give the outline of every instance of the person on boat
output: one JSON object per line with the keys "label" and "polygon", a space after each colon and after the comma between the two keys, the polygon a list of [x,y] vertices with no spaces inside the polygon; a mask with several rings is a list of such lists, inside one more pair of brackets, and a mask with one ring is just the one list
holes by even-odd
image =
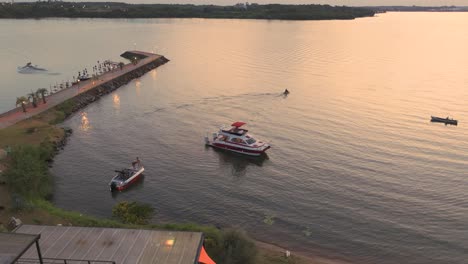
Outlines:
{"label": "person on boat", "polygon": [[132,166],[135,170],[136,169],[138,165],[138,168],[142,167],[141,166],[141,160],[140,162],[139,157],[136,157],[136,160],[132,162]]}
{"label": "person on boat", "polygon": [[282,93],[285,95],[288,95],[290,92],[289,93],[288,89],[284,89],[286,90]]}

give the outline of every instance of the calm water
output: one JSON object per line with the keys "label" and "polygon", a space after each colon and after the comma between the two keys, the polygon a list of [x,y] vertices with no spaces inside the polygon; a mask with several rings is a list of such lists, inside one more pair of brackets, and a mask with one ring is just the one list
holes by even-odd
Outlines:
{"label": "calm water", "polygon": [[[1,49],[4,62],[0,67],[2,76],[1,110],[11,108],[15,96],[33,86],[42,86],[71,77],[84,67],[90,67],[98,59],[115,59],[124,50],[133,48],[156,51],[168,57],[171,62],[132,82],[84,109],[64,123],[75,131],[64,151],[58,155],[52,171],[56,177],[55,201],[58,206],[100,216],[110,216],[112,206],[119,200],[133,200],[151,203],[157,210],[156,221],[192,222],[242,227],[258,239],[275,243],[295,251],[339,257],[357,263],[466,263],[468,258],[467,146],[468,54],[466,50],[468,13],[391,13],[376,17],[349,21],[317,21],[309,22],[218,20],[0,20]],[[251,159],[214,150],[203,146],[203,136],[223,125],[237,120],[247,122],[252,134],[271,143],[272,147],[266,159]],[[130,190],[111,197],[107,185],[115,170],[125,166],[138,155],[146,167],[145,180]],[[61,75],[18,75],[14,69],[27,60],[21,54],[28,54],[33,63],[49,68]],[[430,115],[453,116],[461,120],[458,127],[429,123]],[[279,95],[286,87],[292,92],[286,99]],[[265,224],[264,220],[272,217],[273,225]]]}

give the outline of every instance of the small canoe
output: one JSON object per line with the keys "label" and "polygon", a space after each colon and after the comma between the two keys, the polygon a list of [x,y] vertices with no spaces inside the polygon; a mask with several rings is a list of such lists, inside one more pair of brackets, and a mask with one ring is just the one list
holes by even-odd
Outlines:
{"label": "small canoe", "polygon": [[457,125],[458,123],[458,121],[453,119],[453,118],[451,119],[447,117],[448,118],[443,118],[439,117],[431,116],[431,122],[438,122],[448,124]]}

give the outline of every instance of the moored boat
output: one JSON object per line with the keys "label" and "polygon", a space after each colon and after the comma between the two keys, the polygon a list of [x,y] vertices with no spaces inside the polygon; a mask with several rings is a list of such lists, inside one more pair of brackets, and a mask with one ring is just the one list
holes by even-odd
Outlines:
{"label": "moored boat", "polygon": [[458,121],[448,117],[444,118],[439,117],[431,116],[431,122],[438,122],[448,124],[457,125],[458,123]]}
{"label": "moored boat", "polygon": [[225,129],[221,128],[217,133],[213,133],[211,141],[208,136],[205,139],[205,144],[216,148],[223,149],[234,152],[254,156],[258,156],[265,153],[270,147],[270,145],[261,141],[255,139],[252,135],[248,134],[248,130],[240,128],[247,123],[241,122],[236,122],[232,124],[230,129]]}
{"label": "moored boat", "polygon": [[127,189],[130,185],[134,183],[141,177],[144,170],[143,166],[139,164],[135,164],[134,166],[120,170],[116,170],[115,172],[117,173],[113,178],[109,184],[111,192],[116,191],[121,191]]}
{"label": "moored boat", "polygon": [[17,67],[18,74],[19,73],[29,73],[42,72],[47,71],[46,69],[38,67],[38,65],[33,65],[31,64],[33,63],[29,62],[24,66]]}
{"label": "moored boat", "polygon": [[91,79],[91,77],[87,74],[82,74],[84,75],[79,75],[78,78],[79,81],[85,81]]}

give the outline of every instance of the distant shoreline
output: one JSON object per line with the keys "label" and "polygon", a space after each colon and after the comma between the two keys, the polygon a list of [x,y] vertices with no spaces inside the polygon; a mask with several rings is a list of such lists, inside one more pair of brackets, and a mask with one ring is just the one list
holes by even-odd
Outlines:
{"label": "distant shoreline", "polygon": [[376,13],[393,12],[468,12],[468,6],[366,6],[365,8],[371,9],[375,11]]}
{"label": "distant shoreline", "polygon": [[182,4],[136,4],[100,2],[23,2],[19,3],[0,3],[0,18],[11,18],[15,19],[36,18],[198,18],[245,19],[264,19],[268,20],[272,19],[287,20],[347,20],[364,17],[373,17],[376,12],[370,8],[322,5],[292,5],[272,4],[262,5],[256,4],[240,3],[233,6],[200,5]]}

